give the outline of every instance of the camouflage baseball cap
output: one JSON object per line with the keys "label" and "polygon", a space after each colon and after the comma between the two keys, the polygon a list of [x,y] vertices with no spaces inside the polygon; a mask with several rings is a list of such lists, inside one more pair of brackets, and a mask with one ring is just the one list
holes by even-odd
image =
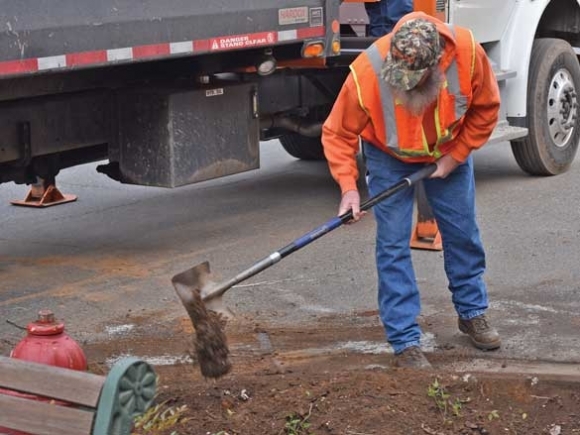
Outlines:
{"label": "camouflage baseball cap", "polygon": [[439,34],[434,23],[424,19],[418,18],[407,21],[400,26],[392,36],[390,51],[386,58],[381,71],[382,78],[392,86],[406,91],[415,87],[422,78],[427,70],[438,63],[442,54],[442,49]]}

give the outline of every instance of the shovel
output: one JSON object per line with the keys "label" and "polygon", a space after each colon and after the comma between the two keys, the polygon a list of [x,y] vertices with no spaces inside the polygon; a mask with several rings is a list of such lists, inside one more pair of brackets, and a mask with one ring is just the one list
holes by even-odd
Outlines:
{"label": "shovel", "polygon": [[[191,319],[196,331],[196,351],[202,374],[207,377],[217,378],[227,373],[231,367],[227,357],[228,353],[226,340],[222,328],[222,318],[233,317],[232,313],[223,301],[222,297],[225,292],[234,286],[254,276],[282,260],[284,258],[302,248],[333,230],[352,220],[353,214],[351,210],[345,213],[333,218],[277,251],[264,258],[230,279],[219,283],[212,282],[209,262],[204,262],[173,277],[172,283]],[[434,173],[437,168],[436,164],[429,164],[418,171],[401,180],[392,186],[361,204],[360,210],[365,211],[387,198],[429,176]]]}

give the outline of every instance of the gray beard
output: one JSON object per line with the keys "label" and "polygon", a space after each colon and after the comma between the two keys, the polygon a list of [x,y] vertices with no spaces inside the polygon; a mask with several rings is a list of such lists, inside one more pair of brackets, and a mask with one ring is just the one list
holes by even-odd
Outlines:
{"label": "gray beard", "polygon": [[431,70],[431,72],[424,83],[408,91],[403,91],[395,88],[391,88],[394,95],[410,113],[416,116],[423,114],[426,108],[434,102],[437,98],[444,80],[444,76],[437,66]]}

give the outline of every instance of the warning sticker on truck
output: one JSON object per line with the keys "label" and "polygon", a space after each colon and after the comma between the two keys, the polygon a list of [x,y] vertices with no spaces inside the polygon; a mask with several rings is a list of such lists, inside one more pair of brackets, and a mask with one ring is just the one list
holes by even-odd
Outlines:
{"label": "warning sticker on truck", "polygon": [[219,50],[235,49],[256,47],[257,46],[270,45],[277,42],[277,34],[273,32],[264,32],[260,33],[257,33],[245,35],[240,35],[215,38],[211,40],[210,47],[212,51]]}
{"label": "warning sticker on truck", "polygon": [[278,17],[279,25],[287,25],[303,23],[307,23],[309,19],[309,14],[308,7],[296,7],[294,8],[287,8],[278,10]]}
{"label": "warning sticker on truck", "polygon": [[47,57],[27,58],[16,60],[0,61],[0,77],[6,77],[37,73],[41,71],[80,68],[111,63],[125,63],[138,60],[161,59],[170,57],[174,55],[194,54],[250,48],[257,47],[271,46],[279,42],[298,41],[307,39],[324,37],[326,33],[322,8],[310,8],[308,14],[309,26],[302,25],[269,31],[249,34],[222,36],[216,36],[209,39],[163,42],[158,44],[154,44],[80,52],[69,52]]}
{"label": "warning sticker on truck", "polygon": [[322,7],[319,7],[315,8],[311,8],[310,11],[310,26],[312,27],[316,27],[321,26],[324,24],[323,9]]}

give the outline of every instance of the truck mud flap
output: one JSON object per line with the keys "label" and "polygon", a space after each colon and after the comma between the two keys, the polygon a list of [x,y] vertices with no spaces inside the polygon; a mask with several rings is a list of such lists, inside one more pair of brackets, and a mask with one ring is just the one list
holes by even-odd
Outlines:
{"label": "truck mud flap", "polygon": [[108,173],[111,177],[125,183],[165,187],[176,187],[259,168],[259,124],[255,86],[251,84],[229,84],[213,85],[197,89],[169,88],[140,89],[122,93],[118,99],[118,141],[110,150],[111,169],[116,173]]}

